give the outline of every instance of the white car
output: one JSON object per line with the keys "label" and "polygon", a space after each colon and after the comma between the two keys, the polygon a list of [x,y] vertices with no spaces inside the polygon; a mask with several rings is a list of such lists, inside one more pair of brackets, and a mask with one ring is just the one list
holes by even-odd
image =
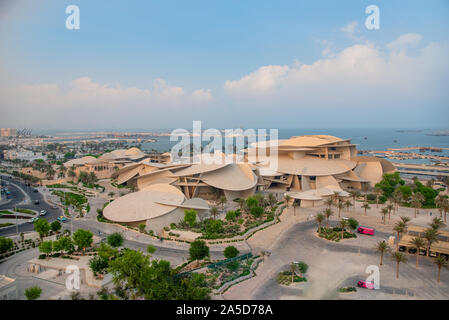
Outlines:
{"label": "white car", "polygon": [[40,216],[45,216],[47,213],[47,211],[45,210],[41,210],[40,212]]}

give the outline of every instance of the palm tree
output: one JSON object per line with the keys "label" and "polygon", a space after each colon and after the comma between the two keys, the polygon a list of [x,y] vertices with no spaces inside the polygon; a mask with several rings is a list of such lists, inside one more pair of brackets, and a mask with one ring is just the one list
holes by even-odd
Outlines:
{"label": "palm tree", "polygon": [[440,255],[436,258],[434,263],[436,264],[438,268],[438,272],[437,283],[440,283],[440,277],[441,269],[442,267],[446,268],[448,267],[448,263],[445,257]]}
{"label": "palm tree", "polygon": [[382,193],[382,189],[375,187],[374,190],[374,192],[376,196],[376,208],[378,208],[378,206],[379,202],[378,204],[379,197]]}
{"label": "palm tree", "polygon": [[411,197],[411,204],[414,209],[414,214],[415,218],[417,217],[418,209],[421,208],[424,201],[425,200],[424,197],[421,193],[415,192],[417,193],[413,193]]}
{"label": "palm tree", "polygon": [[449,211],[449,201],[447,198],[442,205],[442,207],[444,214],[444,222],[446,222],[447,211],[448,213]]}
{"label": "palm tree", "polygon": [[290,265],[291,279],[291,283],[295,282],[294,281],[294,277],[297,266],[295,263],[291,263]]}
{"label": "palm tree", "polygon": [[210,211],[210,212],[214,218],[214,220],[216,220],[216,216],[218,212],[218,208],[216,206],[212,206],[209,211]]}
{"label": "palm tree", "polygon": [[398,189],[397,189],[393,192],[392,196],[393,198],[393,202],[394,202],[396,206],[395,210],[397,213],[400,203],[404,200],[403,197],[403,193]]}
{"label": "palm tree", "polygon": [[424,239],[428,240],[427,241],[427,249],[426,256],[429,256],[430,254],[430,248],[433,243],[438,242],[438,234],[439,234],[438,230],[432,229],[434,228],[429,228],[428,230],[427,228],[424,234]]}
{"label": "palm tree", "polygon": [[411,221],[410,217],[404,216],[400,216],[401,221],[405,224],[405,225],[407,228],[407,224]]}
{"label": "palm tree", "polygon": [[221,210],[223,214],[224,210],[224,206],[227,202],[227,198],[223,195],[219,198],[219,203],[221,204],[222,210]]}
{"label": "palm tree", "polygon": [[327,205],[329,209],[330,209],[333,204],[334,203],[332,198],[327,198],[329,199],[325,200],[325,205]]}
{"label": "palm tree", "polygon": [[445,227],[445,223],[440,219],[441,218],[435,217],[430,224],[429,224],[431,228],[437,231],[438,231],[442,228]]}
{"label": "palm tree", "polygon": [[345,228],[348,226],[348,221],[345,219],[343,219],[339,221],[339,226],[341,229],[341,238],[343,241],[344,235]]}
{"label": "palm tree", "polygon": [[362,206],[363,209],[364,207],[364,214],[366,217],[367,213],[367,209],[368,209],[372,208],[370,207],[368,202],[365,202]]}
{"label": "palm tree", "polygon": [[386,208],[382,208],[381,212],[382,216],[382,221],[385,225],[386,223],[386,215],[387,215],[389,211],[388,208],[384,207]]}
{"label": "palm tree", "polygon": [[237,201],[237,202],[239,205],[239,207],[242,212],[244,211],[244,207],[246,203],[246,200],[243,198],[239,198]]}
{"label": "palm tree", "polygon": [[340,196],[338,191],[334,191],[332,196],[332,200],[333,199],[336,206],[337,206],[337,203],[340,202]]}
{"label": "palm tree", "polygon": [[326,218],[326,228],[328,228],[329,218],[333,215],[333,211],[329,208],[328,208],[324,210],[324,214]]}
{"label": "palm tree", "polygon": [[269,193],[268,196],[268,202],[271,208],[274,207],[274,206],[277,202],[277,200],[274,194],[273,193]]}
{"label": "palm tree", "polygon": [[296,208],[298,207],[298,203],[294,200],[292,204],[292,206],[294,210],[294,216],[296,216]]}
{"label": "palm tree", "polygon": [[396,223],[393,229],[397,234],[397,238],[396,249],[397,251],[399,249],[399,245],[400,237],[405,231],[406,227],[405,223],[404,223],[401,221]]}
{"label": "palm tree", "polygon": [[446,199],[446,198],[443,194],[439,194],[435,199],[435,204],[437,207],[440,214],[440,218],[441,216],[442,218],[443,204]]}
{"label": "palm tree", "polygon": [[338,216],[340,219],[340,214],[342,209],[344,208],[344,205],[340,200],[337,205],[338,211]]}
{"label": "palm tree", "polygon": [[360,197],[360,192],[354,190],[349,192],[353,200],[353,205],[355,208],[355,202],[356,198]]}
{"label": "palm tree", "polygon": [[388,210],[389,221],[390,221],[391,215],[391,211],[394,209],[394,205],[391,203],[389,203],[386,207]]}
{"label": "palm tree", "polygon": [[317,229],[319,229],[319,233],[321,233],[321,227],[322,223],[326,218],[324,214],[322,213],[318,213],[315,219],[318,224],[319,228]]}
{"label": "palm tree", "polygon": [[348,209],[352,206],[352,202],[350,200],[346,200],[345,203],[345,205],[348,212],[350,210]]}
{"label": "palm tree", "polygon": [[384,240],[380,241],[377,244],[376,250],[381,253],[380,262],[380,266],[383,265],[383,258],[384,252],[388,250],[389,248],[389,247],[388,243]]}
{"label": "palm tree", "polygon": [[291,200],[292,199],[291,196],[290,197],[287,193],[284,197],[284,198],[286,202],[287,207],[288,207]]}
{"label": "palm tree", "polygon": [[399,266],[401,262],[405,263],[407,262],[407,258],[402,252],[396,251],[392,254],[393,261],[394,259],[396,262],[396,277],[398,280],[399,276]]}
{"label": "palm tree", "polygon": [[419,261],[418,263],[419,257],[420,249],[425,247],[425,243],[424,239],[418,236],[419,237],[414,237],[411,242],[414,248],[416,248],[416,268],[420,267],[419,266]]}

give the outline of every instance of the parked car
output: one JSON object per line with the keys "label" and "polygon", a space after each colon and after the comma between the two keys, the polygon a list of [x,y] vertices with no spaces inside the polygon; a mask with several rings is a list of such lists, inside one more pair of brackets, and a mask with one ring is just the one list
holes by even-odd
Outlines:
{"label": "parked car", "polygon": [[63,216],[60,216],[56,219],[61,222],[66,222],[67,220],[67,218]]}
{"label": "parked car", "polygon": [[374,284],[372,282],[362,281],[358,281],[357,284],[357,286],[361,288],[374,289]]}
{"label": "parked car", "polygon": [[45,216],[47,213],[47,211],[45,210],[41,210],[40,212],[40,216]]}
{"label": "parked car", "polygon": [[38,217],[34,217],[28,221],[31,223],[35,223],[34,222],[40,219]]}
{"label": "parked car", "polygon": [[357,232],[361,234],[372,235],[376,234],[375,233],[375,230],[373,228],[363,227],[358,227]]}

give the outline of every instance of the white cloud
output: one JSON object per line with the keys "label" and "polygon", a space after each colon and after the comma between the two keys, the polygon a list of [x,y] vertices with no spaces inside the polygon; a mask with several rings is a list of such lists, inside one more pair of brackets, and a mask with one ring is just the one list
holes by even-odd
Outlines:
{"label": "white cloud", "polygon": [[410,45],[416,45],[422,40],[422,36],[420,34],[414,33],[407,33],[409,34],[402,35],[398,38],[388,44],[387,45],[388,48],[392,50],[396,50],[401,49]]}
{"label": "white cloud", "polygon": [[358,32],[358,22],[356,21],[352,21],[352,22],[341,28],[340,31],[346,34],[347,37],[352,39],[356,39],[356,35]]}
{"label": "white cloud", "polygon": [[191,97],[193,101],[198,102],[207,102],[211,100],[212,100],[212,95],[210,89],[199,89],[192,92]]}
{"label": "white cloud", "polygon": [[238,80],[231,81],[227,80],[224,86],[225,91],[235,94],[235,93],[250,94],[265,94],[271,92],[279,83],[285,76],[289,70],[289,66],[282,66],[270,65],[261,67],[257,70],[245,76]]}
{"label": "white cloud", "polygon": [[421,105],[442,105],[442,101],[449,102],[449,95],[445,85],[449,79],[449,47],[444,44],[432,43],[422,48],[414,55],[407,54],[407,52],[394,50],[398,45],[415,44],[421,37],[409,35],[398,39],[386,47],[377,47],[370,43],[357,44],[340,51],[331,56],[319,59],[312,63],[288,66],[280,65],[263,66],[239,79],[226,81],[224,87],[227,93],[237,101],[244,101],[245,106],[271,107],[276,106],[276,111],[282,108],[296,114],[316,112],[330,112],[343,111],[338,116],[375,110],[381,115],[383,111],[390,114],[395,110],[401,110],[410,114],[409,110],[419,110]]}
{"label": "white cloud", "polygon": [[120,85],[112,86],[95,82],[87,76],[72,80],[66,90],[55,84],[29,84],[6,88],[0,88],[0,104],[5,107],[1,122],[7,121],[13,125],[31,126],[42,123],[47,125],[49,121],[60,125],[72,121],[84,121],[89,122],[104,121],[115,125],[125,120],[131,122],[133,118],[142,121],[146,118],[153,123],[158,119],[163,119],[165,113],[160,110],[173,113],[182,110],[194,103],[199,104],[206,103],[213,98],[209,90],[205,89],[196,90],[187,95],[182,87],[170,86],[164,79],[156,79],[151,88],[124,87]]}

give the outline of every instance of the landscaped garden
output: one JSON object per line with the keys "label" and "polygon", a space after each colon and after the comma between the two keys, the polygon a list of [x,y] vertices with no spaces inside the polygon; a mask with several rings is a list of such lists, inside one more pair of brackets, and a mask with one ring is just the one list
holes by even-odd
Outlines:
{"label": "landscaped garden", "polygon": [[278,284],[285,285],[290,285],[294,283],[304,282],[308,281],[304,275],[308,270],[308,266],[306,263],[302,262],[294,262],[289,265],[289,270],[282,271],[277,274],[276,280]]}
{"label": "landscaped garden", "polygon": [[268,222],[275,220],[277,209],[282,202],[278,202],[272,194],[266,197],[261,194],[256,194],[246,199],[236,199],[235,201],[238,205],[238,209],[226,211],[224,220],[215,218],[220,213],[224,214],[224,204],[228,201],[222,196],[219,201],[221,208],[213,206],[210,210],[211,217],[200,221],[197,217],[197,212],[193,210],[186,210],[184,220],[177,224],[171,224],[170,227],[166,227],[165,230],[172,233],[176,237],[176,230],[181,230],[190,231],[202,234],[200,239],[221,239],[244,235],[247,231]]}

